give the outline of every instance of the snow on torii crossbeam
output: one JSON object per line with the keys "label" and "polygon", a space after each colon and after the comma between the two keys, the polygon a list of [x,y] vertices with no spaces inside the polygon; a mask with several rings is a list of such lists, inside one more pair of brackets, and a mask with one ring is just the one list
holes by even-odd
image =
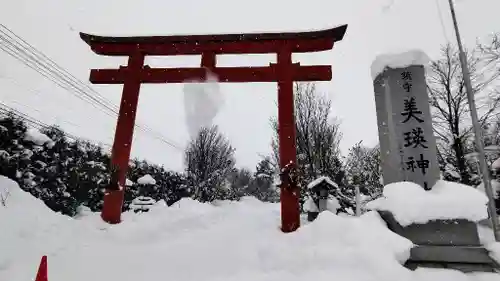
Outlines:
{"label": "snow on torii crossbeam", "polygon": [[[140,87],[141,83],[182,83],[189,82],[193,79],[206,79],[207,69],[216,74],[220,82],[278,82],[278,92],[279,154],[281,168],[292,167],[296,161],[296,154],[293,85],[293,81],[328,81],[332,79],[331,65],[305,66],[292,62],[292,53],[316,52],[332,49],[335,42],[342,40],[347,28],[347,25],[320,31],[289,33],[266,33],[244,34],[163,36],[129,37],[105,37],[80,33],[80,37],[87,43],[96,54],[111,56],[128,56],[128,65],[117,69],[91,69],[90,80],[93,84],[124,84],[111,158],[112,165],[118,168],[117,180],[120,185],[124,186],[128,167]],[[287,232],[293,231],[300,226],[299,199],[300,193],[294,180],[282,182],[281,191],[282,231]],[[216,54],[264,54],[266,53],[277,53],[277,62],[263,67],[216,67]],[[193,68],[152,68],[144,64],[145,56],[174,56],[176,55],[201,55],[201,66]],[[101,215],[104,220],[110,223],[120,223],[124,190],[107,190]]]}

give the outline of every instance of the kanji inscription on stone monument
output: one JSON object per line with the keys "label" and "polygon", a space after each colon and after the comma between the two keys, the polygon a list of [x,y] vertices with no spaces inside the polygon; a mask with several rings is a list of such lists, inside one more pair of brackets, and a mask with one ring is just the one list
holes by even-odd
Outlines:
{"label": "kanji inscription on stone monument", "polygon": [[429,190],[439,178],[439,169],[437,164],[436,143],[433,133],[432,122],[426,86],[424,66],[419,65],[413,65],[403,68],[388,68],[375,78],[374,85],[382,163],[384,184],[402,181],[410,181],[416,183]]}

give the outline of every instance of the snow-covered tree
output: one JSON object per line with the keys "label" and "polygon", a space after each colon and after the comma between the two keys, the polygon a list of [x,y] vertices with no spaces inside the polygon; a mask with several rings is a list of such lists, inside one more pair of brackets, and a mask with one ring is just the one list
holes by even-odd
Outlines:
{"label": "snow-covered tree", "polygon": [[[60,128],[54,127],[43,128],[39,130],[29,127],[14,114],[0,117],[0,174],[8,177],[18,182],[21,188],[44,201],[46,205],[55,211],[72,216],[77,214],[78,210],[87,209],[98,211],[102,208],[103,191],[110,179],[110,172],[109,168],[110,156],[103,148],[83,140],[70,140]],[[127,176],[135,181],[140,177],[149,174],[156,179],[156,183],[152,188],[140,190],[139,184],[135,183],[125,189],[125,199],[124,210],[128,210],[130,203],[136,198],[142,196],[150,196],[156,201],[164,199],[168,204],[172,204],[181,198],[192,195],[186,187],[186,178],[181,174],[167,171],[160,166],[133,160]]]}
{"label": "snow-covered tree", "polygon": [[[295,117],[296,127],[297,161],[299,182],[303,187],[311,181],[321,176],[327,176],[333,180],[338,184],[342,183],[344,175],[340,158],[340,152],[339,145],[342,135],[339,128],[339,122],[331,114],[331,101],[323,94],[317,91],[314,83],[296,83],[294,88],[295,96]],[[272,142],[274,162],[279,163],[278,136],[278,120],[274,118],[270,120],[274,131],[274,137]],[[302,188],[302,202],[304,202],[305,191]]]}
{"label": "snow-covered tree", "polygon": [[275,202],[279,201],[279,191],[274,184],[275,170],[270,157],[266,157],[257,164],[255,174],[248,191],[247,191],[249,195],[253,195],[260,200],[268,202]]}
{"label": "snow-covered tree", "polygon": [[194,188],[194,198],[203,202],[218,199],[224,199],[225,187],[224,183],[229,173],[234,167],[235,163],[234,154],[234,150],[225,136],[220,133],[217,126],[213,126],[210,128],[202,128],[196,138],[192,140],[187,147],[185,153],[185,158],[186,170],[191,187]]}
{"label": "snow-covered tree", "polygon": [[[441,57],[431,63],[430,70],[427,74],[427,80],[430,97],[430,101],[433,111],[434,131],[437,137],[438,159],[442,170],[450,163],[460,175],[460,182],[467,184],[472,184],[470,169],[465,156],[475,150],[472,141],[473,137],[466,91],[458,54],[455,48],[448,44],[442,48]],[[489,69],[488,64],[475,48],[467,53],[467,59],[474,91],[480,116],[481,125],[485,125],[499,108],[500,96],[491,88],[499,74]]]}
{"label": "snow-covered tree", "polygon": [[353,147],[349,149],[349,153],[346,159],[345,165],[347,185],[353,188],[357,185],[360,189],[360,192],[373,198],[375,198],[381,195],[383,190],[383,186],[381,182],[380,151],[380,147],[370,148],[362,145],[362,142],[358,142]]}

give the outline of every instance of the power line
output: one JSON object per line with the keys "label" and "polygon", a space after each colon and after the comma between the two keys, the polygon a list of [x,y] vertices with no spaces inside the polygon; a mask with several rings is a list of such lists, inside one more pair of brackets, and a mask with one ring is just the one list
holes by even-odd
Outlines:
{"label": "power line", "polygon": [[[11,30],[4,25],[0,23],[0,43],[3,42],[0,48],[5,52],[37,72],[44,77],[83,101],[90,104],[107,115],[116,118],[118,115],[118,107],[101,95],[96,91],[71,74],[33,46],[17,35]],[[167,139],[159,133],[144,125],[135,124],[137,129],[168,145],[181,151],[184,151],[180,146],[175,144]]]}
{"label": "power line", "polygon": [[439,4],[439,0],[435,0],[435,3],[437,7],[437,10],[440,22],[442,29],[443,35],[445,38],[447,43],[450,44],[450,41],[447,35],[445,26],[442,14],[441,8]]}
{"label": "power line", "polygon": [[[12,31],[5,26],[1,24],[0,25],[3,29],[7,30],[7,32],[0,30],[0,38],[2,38],[2,34],[8,37],[11,40],[4,40],[11,44],[12,44],[12,40],[24,50],[18,49],[34,61],[38,63],[45,60],[45,65],[42,66],[47,69],[52,68],[54,74],[60,78],[64,79],[64,81],[73,83],[72,86],[78,85],[83,86],[91,90],[95,97],[83,91],[82,92],[84,95],[99,103],[103,104],[107,108],[112,111],[117,108],[114,104],[107,100],[98,93],[64,69],[51,59],[31,45]],[[81,90],[81,88],[76,88],[77,90]]]}

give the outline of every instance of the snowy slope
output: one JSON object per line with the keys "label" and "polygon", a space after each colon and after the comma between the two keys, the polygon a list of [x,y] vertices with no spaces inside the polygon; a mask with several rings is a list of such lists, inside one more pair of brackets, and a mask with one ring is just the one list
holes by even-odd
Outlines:
{"label": "snowy slope", "polygon": [[492,274],[466,275],[458,272],[423,270],[412,272],[401,266],[407,257],[412,244],[407,240],[387,230],[376,213],[370,212],[358,218],[336,215],[326,212],[322,213],[315,222],[304,226],[293,234],[283,234],[279,229],[280,213],[278,204],[263,203],[252,198],[245,198],[240,202],[221,202],[216,205],[202,204],[186,198],[171,207],[166,207],[164,203],[157,204],[146,214],[125,213],[123,224],[111,226],[102,223],[97,214],[86,214],[75,220],[53,213],[40,202],[21,190],[11,181],[0,177],[0,191],[12,193],[4,206],[0,205],[0,220],[2,224],[0,235],[0,280],[19,281],[33,280],[41,255],[48,255],[49,281],[85,281],[190,280],[194,281],[223,280],[239,281],[282,280],[402,281],[438,280],[442,281],[471,280],[499,280],[500,276]]}

